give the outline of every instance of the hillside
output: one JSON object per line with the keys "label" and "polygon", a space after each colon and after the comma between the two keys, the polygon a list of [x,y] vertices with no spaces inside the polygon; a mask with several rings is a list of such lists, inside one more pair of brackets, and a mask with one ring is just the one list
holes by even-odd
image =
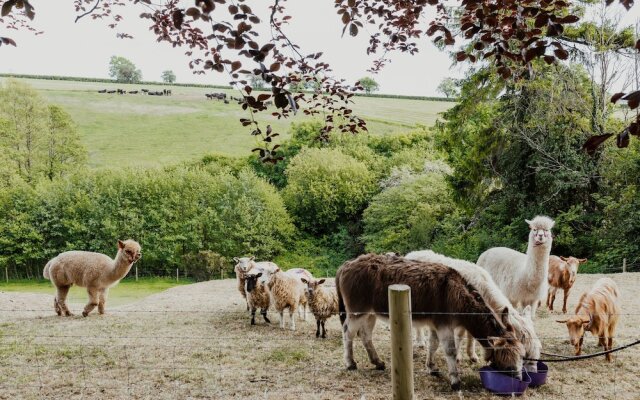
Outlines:
{"label": "hillside", "polygon": [[[204,93],[219,92],[238,95],[230,90],[176,86],[145,86],[151,90],[172,89],[172,97],[136,95],[100,94],[98,90],[120,88],[127,91],[140,90],[145,85],[109,84],[105,83],[28,79],[19,79],[39,91],[49,102],[61,105],[70,113],[78,125],[83,140],[89,151],[89,162],[92,167],[127,166],[155,166],[190,160],[212,152],[242,156],[248,155],[256,143],[248,130],[239,124],[239,118],[247,117],[246,113],[234,103],[226,104],[217,100],[207,100]],[[353,106],[355,112],[367,120],[371,134],[390,134],[408,131],[418,124],[432,126],[440,113],[451,107],[455,103],[433,101],[367,97],[357,97]],[[302,121],[309,118],[301,114],[288,120],[279,120],[264,112],[257,120],[269,124],[286,139],[289,123]],[[8,78],[0,78],[1,82]]]}

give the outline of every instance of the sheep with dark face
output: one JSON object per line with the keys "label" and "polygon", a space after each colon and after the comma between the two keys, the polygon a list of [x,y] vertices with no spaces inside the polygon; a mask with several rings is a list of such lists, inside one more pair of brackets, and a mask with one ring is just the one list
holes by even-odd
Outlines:
{"label": "sheep with dark face", "polygon": [[[521,379],[525,350],[509,321],[509,309],[505,308],[500,316],[493,312],[480,295],[457,271],[439,263],[414,261],[398,257],[389,257],[384,255],[366,254],[343,264],[337,272],[336,279],[340,318],[343,323],[343,339],[347,369],[357,369],[353,356],[353,340],[356,335],[360,336],[371,362],[379,369],[384,369],[385,365],[378,355],[373,345],[372,334],[377,318],[388,319],[388,287],[393,284],[405,284],[411,287],[411,303],[413,324],[431,327],[436,333],[431,340],[442,343],[445,350],[451,384],[454,390],[460,389],[460,381],[456,363],[455,327],[462,326],[478,340],[485,349],[485,359],[497,369],[508,372]],[[429,359],[428,368],[435,374],[433,362]]]}
{"label": "sheep with dark face", "polygon": [[[276,264],[268,261],[258,262],[254,261],[255,257],[233,257],[236,264],[234,268],[237,280],[238,290],[242,296],[246,301],[246,297],[245,281],[247,273],[255,268],[259,268],[260,271],[264,272],[266,271],[272,273],[279,269]],[[247,310],[249,310],[249,305],[247,301]]]}
{"label": "sheep with dark face", "polygon": [[263,277],[263,272],[253,270],[246,274],[245,281],[245,287],[247,302],[251,312],[251,325],[255,325],[255,314],[257,309],[261,308],[261,313],[266,323],[271,323],[267,315],[267,311],[270,305],[270,294],[266,282],[260,278]]}

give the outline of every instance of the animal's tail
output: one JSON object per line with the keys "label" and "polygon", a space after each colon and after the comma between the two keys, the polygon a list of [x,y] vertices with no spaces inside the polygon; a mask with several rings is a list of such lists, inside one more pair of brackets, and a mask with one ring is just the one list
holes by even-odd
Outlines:
{"label": "animal's tail", "polygon": [[337,295],[338,299],[338,306],[339,318],[342,326],[344,323],[346,319],[346,310],[344,302],[341,294],[340,285],[340,272],[339,270],[336,274],[335,282]]}
{"label": "animal's tail", "polygon": [[50,279],[50,268],[52,261],[49,261],[45,266],[43,271],[43,275],[45,279]]}

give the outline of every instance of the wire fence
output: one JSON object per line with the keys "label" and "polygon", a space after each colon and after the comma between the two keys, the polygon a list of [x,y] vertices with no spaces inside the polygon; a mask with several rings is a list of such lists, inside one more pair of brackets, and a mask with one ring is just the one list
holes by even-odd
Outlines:
{"label": "wire fence", "polygon": [[[339,323],[335,316],[328,323],[329,339],[315,339],[315,322],[311,315],[308,322],[298,321],[298,331],[278,329],[276,316],[271,326],[263,323],[250,327],[248,312],[238,310],[156,309],[112,309],[105,317],[67,318],[54,316],[52,308],[5,307],[0,312],[0,398],[51,397],[88,398],[255,398],[273,399],[305,398],[390,399],[390,338],[384,324],[379,323],[375,330],[374,343],[387,365],[387,371],[374,371],[364,350],[356,338],[355,356],[361,370],[345,372]],[[552,366],[548,383],[540,388],[527,390],[533,398],[557,398],[576,397],[576,382],[582,382],[583,398],[636,399],[640,389],[637,379],[640,369],[636,361],[640,350],[631,349],[613,355],[613,363],[604,363],[604,358]],[[424,366],[428,350],[415,346],[414,359],[417,398],[492,398],[480,382],[477,371],[480,365],[465,361],[459,364],[464,388],[460,391],[451,391],[442,349],[438,351],[437,364],[442,376],[432,377]],[[554,329],[553,320],[539,325],[539,335],[545,351],[571,355],[574,348],[567,343],[566,328]],[[632,325],[616,334],[613,344],[621,345],[637,338],[635,331],[640,313],[623,312],[620,317]],[[584,352],[598,352],[597,339],[586,336]]]}

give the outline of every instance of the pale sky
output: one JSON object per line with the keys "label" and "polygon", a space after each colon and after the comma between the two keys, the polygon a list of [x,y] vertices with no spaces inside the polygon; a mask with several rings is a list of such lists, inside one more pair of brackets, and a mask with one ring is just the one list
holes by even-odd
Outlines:
{"label": "pale sky", "polygon": [[[149,22],[137,16],[146,9],[139,6],[120,8],[125,19],[116,30],[109,29],[104,21],[94,21],[87,17],[74,24],[76,14],[71,1],[31,0],[37,12],[33,25],[45,33],[39,36],[23,31],[0,32],[17,40],[19,47],[5,46],[0,47],[0,72],[48,75],[57,75],[108,78],[108,61],[113,54],[130,59],[142,72],[144,80],[160,81],[161,72],[168,69],[175,71],[179,83],[202,83],[227,85],[230,79],[228,75],[211,72],[206,75],[193,75],[188,66],[188,59],[184,54],[185,48],[171,48],[167,43],[157,43],[153,34],[148,31]],[[301,47],[304,54],[322,51],[326,62],[332,66],[335,75],[353,82],[361,77],[370,75],[367,71],[373,59],[365,54],[369,36],[364,30],[355,39],[348,35],[341,37],[342,26],[331,0],[289,0],[285,4],[293,20],[284,30]],[[463,74],[467,64],[453,65],[447,54],[437,49],[427,37],[420,41],[420,52],[413,56],[395,52],[391,57],[392,61],[380,74],[373,77],[380,85],[380,92],[385,93],[432,96],[437,95],[436,88],[442,79],[449,77],[460,78]],[[640,7],[637,6],[624,16],[624,23],[632,23],[640,17]],[[134,39],[116,39],[116,32],[126,32],[133,35]],[[256,11],[256,4],[268,4],[272,2],[249,2]],[[193,1],[185,1],[184,5],[192,5]]]}

